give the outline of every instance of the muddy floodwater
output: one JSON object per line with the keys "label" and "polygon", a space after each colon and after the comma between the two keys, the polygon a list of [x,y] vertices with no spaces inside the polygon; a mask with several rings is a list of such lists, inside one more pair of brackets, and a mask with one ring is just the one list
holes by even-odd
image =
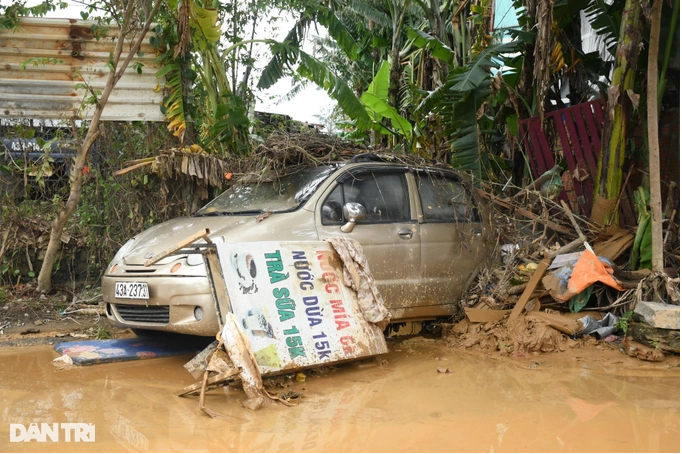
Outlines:
{"label": "muddy floodwater", "polygon": [[[229,420],[214,420],[199,411],[198,397],[178,398],[172,393],[194,382],[182,366],[191,356],[107,364],[58,370],[50,361],[58,355],[48,346],[3,349],[0,353],[0,452],[185,452],[321,452],[457,452],[577,452],[594,451],[623,452],[680,452],[680,388],[679,361],[665,364],[644,363],[617,353],[580,350],[521,358],[509,358],[449,348],[440,341],[418,340],[390,343],[391,352],[376,360],[339,366],[335,370],[311,376],[277,392],[283,393],[292,389],[303,393],[297,407],[267,406],[256,412],[242,408],[238,402],[244,395],[241,390],[215,390],[207,395],[207,407],[229,416]],[[21,424],[28,428],[31,423],[90,423],[95,425],[95,442],[65,442],[63,432],[58,442],[10,442],[10,424]]]}

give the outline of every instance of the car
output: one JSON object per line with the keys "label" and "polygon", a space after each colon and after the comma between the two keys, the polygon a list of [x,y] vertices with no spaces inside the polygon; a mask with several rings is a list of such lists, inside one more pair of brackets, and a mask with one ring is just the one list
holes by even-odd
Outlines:
{"label": "car", "polygon": [[[107,316],[115,326],[213,337],[219,330],[213,297],[202,255],[187,253],[168,256],[152,266],[144,267],[144,262],[202,229],[209,229],[212,242],[318,241],[337,236],[356,239],[362,246],[375,281],[394,322],[430,320],[453,314],[458,299],[490,259],[495,245],[495,236],[486,207],[463,177],[450,168],[406,165],[363,154],[343,163],[312,166],[269,182],[250,183],[246,180],[236,183],[193,215],[164,222],[137,235],[123,245],[112,260],[102,278],[102,290]],[[242,268],[245,279],[241,285],[248,289],[249,257],[239,257],[234,265]]]}

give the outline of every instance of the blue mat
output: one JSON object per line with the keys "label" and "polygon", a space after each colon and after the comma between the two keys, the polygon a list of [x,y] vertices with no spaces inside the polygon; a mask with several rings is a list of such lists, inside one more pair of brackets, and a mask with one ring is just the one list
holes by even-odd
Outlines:
{"label": "blue mat", "polygon": [[63,342],[55,345],[54,349],[61,354],[65,354],[72,358],[74,364],[81,365],[87,365],[174,356],[196,353],[208,345],[209,341],[188,337],[187,339],[177,338],[133,338],[98,340]]}

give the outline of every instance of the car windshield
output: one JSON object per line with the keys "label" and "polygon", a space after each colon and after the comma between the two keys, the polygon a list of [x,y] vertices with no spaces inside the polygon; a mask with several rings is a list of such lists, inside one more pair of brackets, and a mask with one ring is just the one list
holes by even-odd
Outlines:
{"label": "car windshield", "polygon": [[276,212],[289,211],[298,207],[309,199],[322,181],[334,171],[334,167],[328,166],[319,166],[304,169],[298,172],[268,182],[248,183],[236,184],[196,212],[195,216],[207,216],[231,214],[256,214],[268,212]]}

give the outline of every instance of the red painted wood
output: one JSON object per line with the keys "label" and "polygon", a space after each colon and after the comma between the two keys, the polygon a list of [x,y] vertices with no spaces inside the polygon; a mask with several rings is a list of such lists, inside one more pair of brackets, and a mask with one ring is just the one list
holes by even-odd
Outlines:
{"label": "red painted wood", "polygon": [[532,122],[530,126],[536,141],[536,149],[540,151],[536,157],[538,160],[538,164],[539,176],[554,166],[554,157],[546,136],[541,127],[540,121]]}
{"label": "red painted wood", "polygon": [[603,127],[600,129],[600,133],[599,135],[601,141],[601,131],[603,131],[604,117],[604,111],[605,107],[603,101],[600,100],[599,102],[594,104],[594,111],[597,122]]}
{"label": "red painted wood", "polygon": [[[572,175],[576,168],[576,160],[571,150],[571,144],[566,129],[566,124],[562,121],[562,116],[559,114],[551,117],[553,119],[555,128],[559,136],[562,146],[563,155],[567,162],[568,168]],[[581,214],[585,214],[586,211],[585,204],[586,197],[582,186],[579,181],[573,179],[574,189],[578,198],[584,202],[579,204],[581,209]],[[568,197],[564,190],[561,195],[568,201]]]}
{"label": "red painted wood", "polygon": [[592,109],[601,109],[601,102],[597,105],[591,103],[583,106],[582,110],[590,135],[590,141],[592,146],[591,150],[591,154],[593,162],[588,162],[590,165],[590,172],[593,179],[596,179],[597,175],[597,157],[600,156],[601,148],[601,132],[603,128],[603,123],[598,124]]}
{"label": "red painted wood", "polygon": [[591,138],[587,131],[583,117],[583,112],[580,105],[571,108],[571,112],[573,115],[573,119],[578,129],[584,159],[587,164],[586,168],[593,177],[593,179],[597,172],[596,162],[594,158],[594,152],[591,143]]}

